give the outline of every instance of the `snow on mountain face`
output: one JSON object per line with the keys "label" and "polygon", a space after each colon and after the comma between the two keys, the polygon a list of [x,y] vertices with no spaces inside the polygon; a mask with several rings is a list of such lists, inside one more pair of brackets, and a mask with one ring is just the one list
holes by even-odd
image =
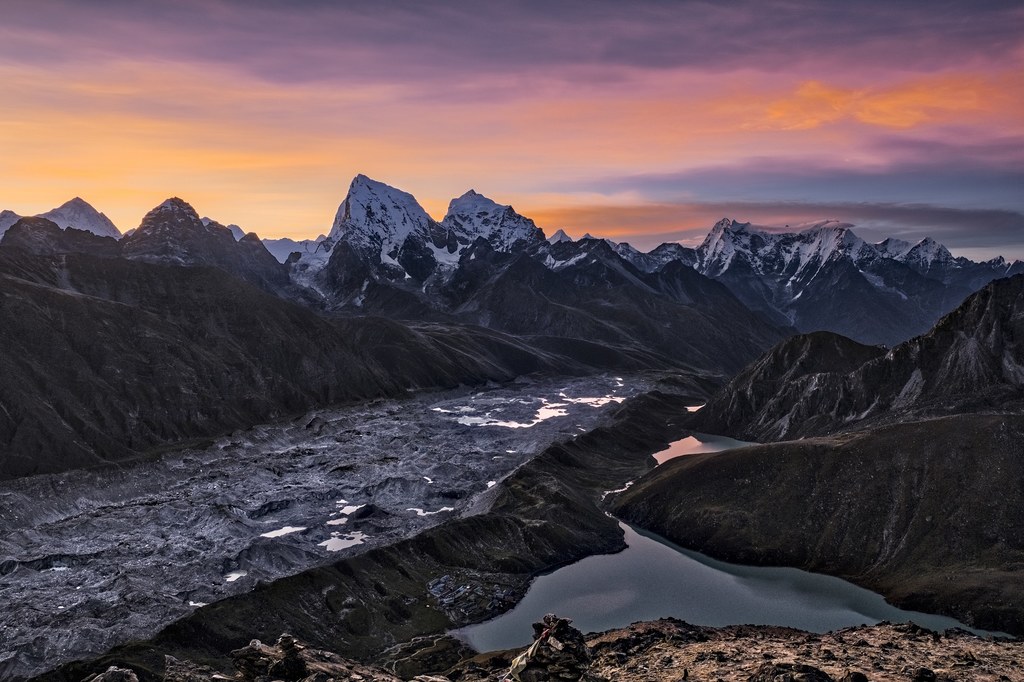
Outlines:
{"label": "snow on mountain face", "polygon": [[167,200],[147,213],[136,230],[121,240],[125,256],[129,258],[154,262],[188,265],[203,261],[197,253],[197,244],[208,239],[225,240],[232,245],[235,240],[226,229],[212,221],[205,225],[191,205],[177,197]]}
{"label": "snow on mountain face", "polygon": [[346,197],[339,207],[330,234],[320,243],[311,243],[291,268],[293,273],[302,271],[302,278],[309,280],[329,262],[329,254],[340,241],[345,241],[363,255],[372,267],[381,266],[388,280],[401,276],[423,282],[435,272],[453,272],[465,250],[479,238],[484,238],[497,251],[511,251],[521,245],[544,241],[544,234],[532,221],[515,212],[510,206],[498,204],[472,190],[450,202],[448,213],[441,223],[434,221],[410,194],[359,174],[353,179]]}
{"label": "snow on mountain face", "polygon": [[714,277],[720,275],[732,266],[736,258],[742,258],[758,275],[787,273],[795,278],[809,267],[819,267],[831,260],[848,257],[855,261],[874,253],[873,247],[869,246],[851,230],[851,225],[834,221],[825,221],[814,224],[799,232],[791,233],[775,233],[754,229],[750,223],[739,223],[734,220],[722,219],[715,225],[697,250],[698,258],[697,269],[706,275]]}
{"label": "snow on mountain face", "polygon": [[409,235],[416,233],[426,236],[432,220],[412,195],[360,174],[353,179],[346,197],[339,207],[329,237],[334,242],[344,238],[354,244],[365,247],[373,246],[381,248],[382,256],[399,247]]}
{"label": "snow on mountain face", "polygon": [[929,237],[924,239],[906,252],[902,260],[916,269],[928,270],[936,266],[955,266],[955,260],[947,248]]}
{"label": "snow on mountain face", "polygon": [[49,219],[63,229],[70,227],[91,232],[100,236],[106,236],[118,239],[122,236],[117,227],[104,215],[80,198],[76,197],[56,208],[41,214],[37,217]]}
{"label": "snow on mountain face", "polygon": [[463,195],[451,201],[446,215],[440,224],[455,233],[459,242],[466,244],[472,243],[477,237],[484,237],[496,251],[510,251],[516,243],[540,241],[544,239],[543,233],[532,220],[521,215],[514,211],[511,206],[499,204],[473,190],[470,190]]}
{"label": "snow on mountain face", "polygon": [[10,210],[0,211],[0,237],[15,223],[22,217]]}
{"label": "snow on mountain face", "polygon": [[875,250],[883,257],[890,258],[896,260],[901,260],[913,246],[910,242],[894,238],[888,238],[883,241],[874,245]]}

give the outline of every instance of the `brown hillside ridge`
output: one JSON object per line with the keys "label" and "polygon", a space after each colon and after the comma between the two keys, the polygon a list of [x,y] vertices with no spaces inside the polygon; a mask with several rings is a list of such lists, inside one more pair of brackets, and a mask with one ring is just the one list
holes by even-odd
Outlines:
{"label": "brown hillside ridge", "polygon": [[[474,656],[443,672],[428,672],[403,678],[419,682],[498,682],[508,679],[518,682],[567,681],[613,682],[672,681],[680,680],[738,682],[919,682],[936,681],[1014,682],[1024,679],[1024,642],[986,639],[956,629],[939,634],[908,623],[853,627],[821,635],[781,627],[761,626],[701,627],[668,618],[584,637],[568,620],[550,616],[533,627],[541,641],[527,662],[511,675],[513,660],[527,648]],[[320,682],[358,680],[364,682],[397,682],[401,679],[384,667],[369,666],[309,647],[284,634],[271,646],[257,640],[231,653],[235,670],[229,673],[167,656],[163,679],[170,682],[239,681]],[[107,672],[87,678],[84,682],[137,682],[138,678],[131,669],[111,667]]]}

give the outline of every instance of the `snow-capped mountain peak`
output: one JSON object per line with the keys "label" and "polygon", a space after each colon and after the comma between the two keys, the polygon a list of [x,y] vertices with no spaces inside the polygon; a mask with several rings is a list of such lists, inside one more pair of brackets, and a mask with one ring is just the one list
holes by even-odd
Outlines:
{"label": "snow-capped mountain peak", "polygon": [[874,245],[875,250],[882,257],[900,260],[914,246],[910,242],[895,238],[888,238]]}
{"label": "snow-capped mountain peak", "polygon": [[922,269],[927,270],[938,264],[947,266],[952,264],[956,261],[947,248],[930,237],[926,237],[910,249],[901,259],[909,265]]}
{"label": "snow-capped mountain peak", "polygon": [[568,241],[568,242],[572,242],[573,240],[570,236],[565,233],[563,229],[559,229],[548,239],[548,243],[555,244]]}
{"label": "snow-capped mountain peak", "polygon": [[116,239],[121,238],[121,233],[118,229],[104,214],[99,212],[87,202],[79,197],[75,197],[60,206],[37,216],[52,221],[62,229],[70,227],[91,232],[100,236],[107,236]]}
{"label": "snow-capped mountain peak", "polygon": [[543,233],[532,220],[517,213],[511,206],[499,204],[473,190],[469,191],[450,202],[447,214],[441,224],[445,228],[453,232],[460,243],[469,244],[479,237],[485,238],[496,251],[510,251],[515,243],[539,241],[544,239]]}
{"label": "snow-capped mountain peak", "polygon": [[461,196],[451,200],[446,215],[446,219],[454,215],[462,214],[489,213],[495,210],[509,208],[506,206],[502,206],[485,196],[472,189],[470,189]]}
{"label": "snow-capped mountain peak", "polygon": [[806,245],[800,252],[801,259],[806,260],[810,257],[816,258],[819,262],[845,255],[849,256],[855,260],[859,258],[866,243],[852,231],[852,225],[832,220],[827,220],[812,226],[798,233]]}
{"label": "snow-capped mountain peak", "polygon": [[739,256],[755,273],[786,272],[790,278],[801,274],[809,265],[816,269],[826,262],[844,256],[857,260],[867,251],[874,250],[852,231],[852,225],[833,220],[827,220],[800,226],[800,231],[782,233],[756,229],[750,224],[724,218],[716,223],[697,250],[698,260],[697,267],[702,273],[715,278],[733,266],[735,259]]}
{"label": "snow-capped mountain peak", "polygon": [[703,273],[712,276],[719,274],[730,267],[737,251],[750,253],[751,249],[750,239],[753,234],[762,235],[750,229],[750,223],[740,223],[730,218],[721,218],[712,228],[698,249],[699,260],[698,267]]}
{"label": "snow-capped mountain peak", "polygon": [[432,220],[411,194],[359,174],[352,180],[347,195],[339,207],[329,237],[335,241],[344,238],[362,246],[399,245],[412,233],[426,233]]}

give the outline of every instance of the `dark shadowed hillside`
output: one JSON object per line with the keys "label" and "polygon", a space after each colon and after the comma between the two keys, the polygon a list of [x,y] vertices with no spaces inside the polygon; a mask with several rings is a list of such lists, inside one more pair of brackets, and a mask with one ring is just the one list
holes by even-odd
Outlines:
{"label": "dark shadowed hillside", "polygon": [[1024,274],[992,282],[941,320],[933,329],[890,350],[865,346],[831,334],[815,334],[788,339],[771,350],[720,390],[688,423],[694,430],[761,442],[827,434],[846,429],[928,416],[966,412],[1018,410],[1024,397]]}
{"label": "dark shadowed hillside", "polygon": [[965,415],[890,426],[836,438],[795,441],[675,459],[640,479],[613,503],[616,514],[692,549],[738,563],[793,566],[843,577],[879,592],[901,607],[948,614],[983,628],[1024,634],[1024,506],[1024,416]]}
{"label": "dark shadowed hillside", "polygon": [[522,342],[490,331],[457,326],[416,328],[375,317],[329,321],[302,307],[277,298],[213,268],[186,268],[76,255],[37,257],[5,248],[0,253],[0,415],[0,477],[5,478],[91,465],[133,457],[152,447],[248,426],[317,405],[403,393],[407,389],[501,380],[536,371],[581,372],[585,365],[531,348]]}

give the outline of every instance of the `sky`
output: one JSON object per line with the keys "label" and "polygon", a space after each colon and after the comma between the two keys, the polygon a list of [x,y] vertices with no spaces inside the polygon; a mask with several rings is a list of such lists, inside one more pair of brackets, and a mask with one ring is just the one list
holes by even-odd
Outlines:
{"label": "sky", "polygon": [[81,195],[125,230],[137,226],[145,212],[170,196],[182,196],[203,215],[270,237],[306,238],[327,231],[352,178],[359,172],[412,193],[435,219],[442,219],[449,200],[472,188],[534,219],[549,235],[561,227],[576,238],[586,232],[649,248],[671,239],[695,245],[721,216],[777,227],[825,219],[848,221],[864,239],[934,237],[960,256],[1024,258],[1024,6],[1019,2],[805,2],[797,0],[734,2],[622,0],[369,2],[278,0],[0,0],[0,207],[29,216]]}

